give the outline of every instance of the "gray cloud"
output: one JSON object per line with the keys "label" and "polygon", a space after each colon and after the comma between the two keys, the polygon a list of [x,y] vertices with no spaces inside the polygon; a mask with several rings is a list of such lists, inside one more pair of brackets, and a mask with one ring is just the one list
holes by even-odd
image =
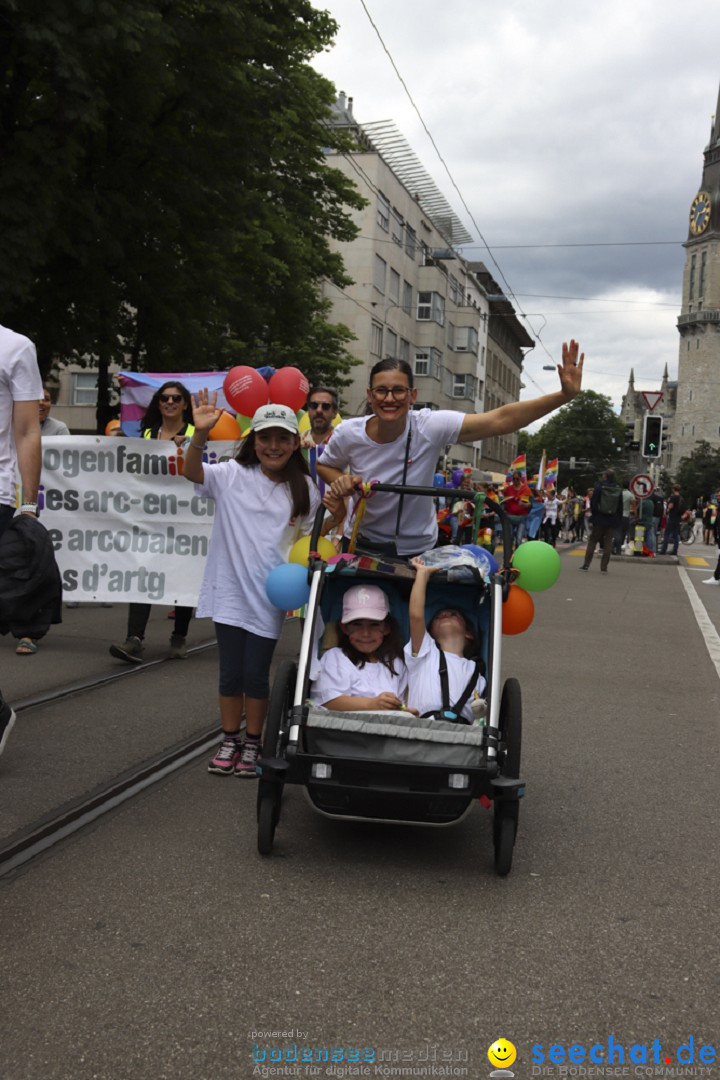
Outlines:
{"label": "gray cloud", "polygon": [[[654,389],[667,362],[672,378],[677,372],[678,338],[675,323],[679,309],[688,211],[702,176],[702,152],[708,140],[720,79],[720,9],[709,4],[614,0],[598,5],[579,0],[511,0],[503,5],[465,0],[382,0],[367,0],[369,9],[472,214],[526,313],[555,360],[565,337],[576,336],[586,350],[587,384],[619,404],[631,366],[639,388]],[[477,234],[358,1],[327,0],[323,3],[340,25],[335,47],[317,59],[317,67],[353,98],[358,120],[393,119],[472,233]],[[527,395],[551,388],[553,376],[541,370],[548,357],[539,345],[527,358]],[[673,246],[601,247],[534,247],[512,250],[505,245],[597,244],[610,242],[677,241]],[[606,299],[604,303],[525,297],[524,293]],[[480,246],[466,249],[469,257],[489,259]]]}

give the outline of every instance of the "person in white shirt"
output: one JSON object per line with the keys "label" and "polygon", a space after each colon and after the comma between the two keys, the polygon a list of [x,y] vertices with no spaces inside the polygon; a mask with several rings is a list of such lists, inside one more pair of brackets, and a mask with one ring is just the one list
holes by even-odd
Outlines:
{"label": "person in white shirt", "polygon": [[[37,402],[42,395],[42,384],[34,345],[28,338],[0,325],[0,535],[6,530],[16,512],[16,495],[15,474],[17,466],[22,486],[22,498],[21,513],[37,518],[38,512],[37,500],[41,469],[41,441]],[[15,720],[15,712],[0,693],[0,753],[2,753]]]}
{"label": "person in white shirt", "polygon": [[[286,405],[264,405],[254,413],[249,434],[242,442],[235,459],[212,465],[204,463],[202,455],[210,431],[222,412],[216,407],[217,393],[199,392],[193,406],[194,434],[185,451],[184,477],[195,484],[197,493],[215,500],[215,512],[208,556],[197,606],[197,616],[214,619],[220,664],[219,697],[223,742],[208,766],[210,773],[255,778],[268,702],[270,662],[286,615],[267,598],[265,584],[270,571],[287,561],[292,545],[301,535],[310,534],[320,498],[300,449],[296,415]],[[247,735],[241,741],[240,730],[244,711]]]}
{"label": "person in white shirt", "polygon": [[389,613],[388,597],[380,586],[360,584],[349,588],[343,598],[342,618],[339,625],[340,645],[326,650],[320,660],[317,677],[311,688],[311,702],[334,711],[376,711],[402,709],[407,687],[407,674],[403,657],[403,645],[397,627]]}
{"label": "person in white shirt", "polygon": [[475,635],[469,622],[462,612],[450,607],[440,607],[426,627],[426,597],[428,580],[441,567],[424,565],[418,558],[412,560],[416,573],[409,604],[410,640],[404,649],[408,673],[408,707],[416,710],[420,715],[433,714],[439,719],[472,724],[475,717],[473,706],[477,709],[482,700],[487,680],[480,674],[481,662],[477,659]]}
{"label": "person in white shirt", "polygon": [[[343,420],[326,449],[316,471],[336,496],[355,495],[355,484],[376,479],[384,483],[432,487],[437,461],[447,443],[468,442],[513,432],[570,401],[581,389],[583,357],[575,340],[562,346],[562,363],[558,368],[562,390],[527,401],[510,403],[483,414],[468,414],[446,410],[412,409],[417,397],[411,366],[405,360],[389,359],[379,361],[371,370],[367,394],[369,415]],[[367,499],[357,547],[407,558],[435,545],[437,538],[434,499],[424,496],[400,496],[389,493],[376,493]],[[350,514],[344,528],[346,542],[352,534],[353,520]]]}

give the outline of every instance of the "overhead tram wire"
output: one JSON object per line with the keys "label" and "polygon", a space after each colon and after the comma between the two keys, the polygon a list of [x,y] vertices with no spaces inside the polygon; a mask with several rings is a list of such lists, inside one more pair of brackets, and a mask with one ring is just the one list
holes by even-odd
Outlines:
{"label": "overhead tram wire", "polygon": [[[507,289],[517,304],[519,316],[528,319],[523,310],[492,251],[467,204],[415,101],[366,5],[365,0],[360,0],[361,5],[409,100],[443,167],[467,214]],[[535,331],[530,324],[533,335],[551,361],[556,362],[543,341],[540,333]]]}

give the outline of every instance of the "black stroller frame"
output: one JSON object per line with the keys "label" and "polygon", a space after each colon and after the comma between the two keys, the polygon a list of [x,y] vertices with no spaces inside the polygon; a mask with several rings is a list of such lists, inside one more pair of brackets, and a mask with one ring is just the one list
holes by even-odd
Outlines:
{"label": "black stroller frame", "polygon": [[[487,711],[484,726],[475,730],[477,745],[460,764],[401,759],[388,760],[372,753],[373,746],[383,749],[383,736],[368,737],[366,752],[363,735],[334,734],[332,745],[322,746],[308,722],[311,710],[308,700],[310,663],[317,639],[321,600],[328,581],[350,585],[370,582],[409,593],[414,575],[411,567],[369,552],[352,563],[327,564],[316,554],[325,508],[318,509],[311,538],[308,576],[310,591],[298,661],[281,661],[273,682],[258,773],[257,817],[259,853],[270,854],[281,811],[285,783],[302,785],[312,806],[325,816],[355,820],[431,825],[452,825],[466,816],[477,800],[492,806],[495,871],[503,876],[510,872],[519,814],[519,800],[526,791],[520,776],[522,709],[520,685],[513,677],[501,683],[502,606],[515,573],[510,567],[512,540],[510,525],[501,506],[479,493],[475,503],[485,502],[498,515],[503,527],[504,566],[485,583],[478,572],[473,582],[454,583],[453,568],[436,572],[430,584],[443,587],[442,597],[477,594],[485,662]],[[407,495],[442,496],[446,489],[377,483],[373,490]],[[467,725],[443,725],[468,731]]]}

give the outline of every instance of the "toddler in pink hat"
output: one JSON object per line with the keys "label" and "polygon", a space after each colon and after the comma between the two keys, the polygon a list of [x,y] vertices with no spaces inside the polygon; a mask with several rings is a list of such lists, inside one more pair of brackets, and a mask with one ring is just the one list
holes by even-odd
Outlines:
{"label": "toddler in pink hat", "polygon": [[396,710],[402,708],[407,692],[407,675],[403,655],[403,645],[397,624],[390,614],[387,593],[377,585],[360,584],[349,587],[343,598],[342,616],[339,625],[340,645],[326,650],[320,661],[318,676],[310,690],[313,703],[334,711]]}

